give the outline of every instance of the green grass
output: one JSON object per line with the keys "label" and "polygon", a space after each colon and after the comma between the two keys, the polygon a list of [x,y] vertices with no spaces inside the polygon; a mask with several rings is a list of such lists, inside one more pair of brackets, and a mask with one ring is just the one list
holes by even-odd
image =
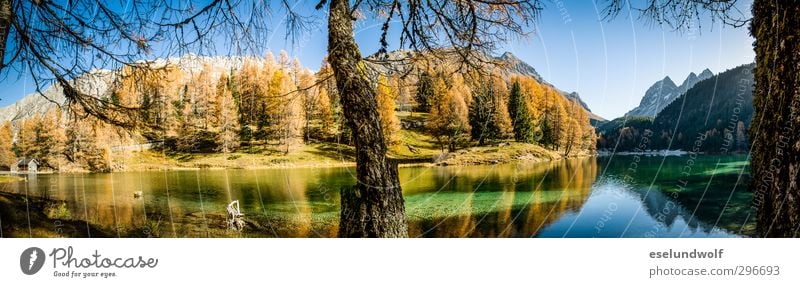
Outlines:
{"label": "green grass", "polygon": [[13,182],[20,181],[24,180],[24,178],[15,176],[4,175],[0,175],[0,183],[8,183]]}
{"label": "green grass", "polygon": [[[148,151],[123,153],[114,155],[114,161],[125,166],[125,170],[198,169],[196,168],[225,169],[263,168],[278,167],[286,168],[293,167],[337,167],[354,165],[354,148],[347,145],[328,142],[318,142],[306,144],[296,144],[290,147],[287,154],[286,146],[275,141],[266,143],[254,143],[243,146],[236,152],[227,154],[219,153],[191,153]],[[454,152],[443,151],[437,140],[425,131],[424,123],[428,115],[423,113],[398,112],[398,117],[405,123],[414,122],[421,125],[410,129],[400,129],[398,143],[390,147],[388,156],[397,159],[402,163],[432,163],[447,165],[473,165],[506,163],[522,161],[537,162],[562,158],[558,152],[552,151],[538,145],[512,142],[501,147],[498,142],[476,147],[464,147]]]}
{"label": "green grass", "polygon": [[299,145],[291,148],[289,153],[286,153],[282,146],[272,145],[253,145],[243,150],[232,153],[166,153],[155,151],[134,152],[128,155],[115,155],[115,161],[123,163],[130,170],[158,170],[166,168],[171,169],[218,168],[234,169],[249,168],[292,167],[328,167],[352,165],[354,149],[351,147],[334,143],[311,143],[313,144]]}

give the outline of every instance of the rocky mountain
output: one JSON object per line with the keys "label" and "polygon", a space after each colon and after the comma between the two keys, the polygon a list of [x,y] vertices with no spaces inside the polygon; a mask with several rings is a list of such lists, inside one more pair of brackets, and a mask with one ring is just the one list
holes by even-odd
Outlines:
{"label": "rocky mountain", "polygon": [[[591,112],[590,108],[582,100],[577,92],[567,92],[560,89],[543,79],[536,69],[510,52],[505,52],[499,56],[482,55],[478,58],[487,63],[493,63],[493,66],[486,69],[491,69],[498,68],[501,74],[507,77],[517,74],[534,78],[540,83],[551,87],[560,93],[563,97],[574,100],[582,106],[585,110],[590,112],[590,117],[595,120],[604,121],[606,120]],[[397,50],[391,52],[380,54],[374,54],[367,57],[371,67],[379,73],[386,73],[389,69],[402,70],[409,68],[407,65],[412,65],[420,52],[414,52],[406,50]],[[458,60],[456,54],[449,51],[442,51],[438,58],[452,58]]]}
{"label": "rocky mountain", "polygon": [[[41,93],[37,92],[29,94],[9,106],[0,107],[0,123],[7,121],[16,121],[43,114],[49,110],[58,106],[64,107],[67,101],[59,85],[55,84],[44,89]],[[158,67],[168,64],[176,65],[186,72],[186,76],[191,76],[193,72],[199,72],[207,63],[216,69],[212,77],[219,77],[219,73],[225,72],[240,67],[247,57],[205,57],[192,54],[187,54],[181,57],[153,60],[153,66]],[[96,70],[83,75],[72,81],[78,89],[90,95],[101,97],[109,96],[110,88],[116,79],[117,71],[103,70]],[[256,63],[260,63],[261,58],[250,58]],[[1,98],[8,98],[5,94]]]}
{"label": "rocky mountain", "polygon": [[64,104],[65,100],[60,88],[56,86],[51,86],[43,91],[41,96],[37,93],[29,94],[11,105],[0,108],[0,122],[15,121],[31,117],[37,115],[43,114],[52,108]]}
{"label": "rocky mountain", "polygon": [[696,75],[693,71],[684,81],[678,88],[678,92],[681,94],[685,93],[696,84],[702,81],[713,77],[713,73],[708,69],[704,69],[700,74],[701,75]]}
{"label": "rocky mountain", "polygon": [[[494,58],[510,71],[517,74],[524,75],[532,77],[541,83],[551,86],[561,93],[566,98],[574,100],[582,106],[586,110],[590,112],[591,111],[587,104],[582,100],[577,92],[566,92],[556,87],[542,78],[532,66],[518,58],[510,52],[505,52],[500,56]],[[592,117],[598,119],[603,119],[600,117],[592,113]]]}
{"label": "rocky mountain", "polygon": [[[707,79],[698,82],[660,111],[656,117],[628,116],[618,118],[599,127],[598,150],[634,151],[670,149],[680,149],[686,151],[700,151],[712,153],[721,153],[746,151],[749,147],[747,132],[753,116],[752,94],[754,81],[752,71],[755,64],[746,64],[712,76],[700,74]],[[673,92],[677,92],[679,87],[674,87]]]}
{"label": "rocky mountain", "polygon": [[[64,95],[60,86],[56,84],[48,87],[42,91],[29,94],[11,105],[0,108],[0,122],[22,120],[37,115],[41,115],[58,106],[64,106],[67,100]],[[94,95],[103,95],[107,92],[113,81],[113,72],[106,70],[96,70],[88,73],[76,79],[72,80],[76,88],[86,93]]]}
{"label": "rocky mountain", "polygon": [[693,72],[689,74],[680,86],[676,85],[669,76],[668,76],[649,87],[639,105],[627,113],[626,116],[641,116],[654,117],[677,98],[681,95],[685,93],[696,84],[704,80],[711,78],[713,74],[709,69],[705,69],[698,75]]}
{"label": "rocky mountain", "polygon": [[[55,85],[47,88],[41,93],[31,93],[10,106],[0,108],[0,122],[9,121],[15,121],[36,115],[40,115],[57,106],[63,106],[66,100],[59,86]],[[590,117],[593,122],[602,122],[606,120],[594,114],[582,100],[577,92],[568,93],[557,88],[543,79],[533,67],[508,51],[498,57],[491,57],[498,65],[504,74],[508,75],[517,74],[532,77],[541,83],[552,87],[566,98],[574,100],[590,113]],[[178,65],[182,70],[191,72],[201,70],[204,65],[210,65],[219,73],[239,68],[247,58],[243,57],[206,57],[189,54],[180,57],[165,59],[158,59],[154,61],[154,66],[162,66],[168,64]],[[109,88],[114,83],[116,72],[104,70],[89,73],[75,80],[78,84],[78,88],[89,94],[102,97],[108,96]],[[386,69],[386,65],[405,65],[404,59],[414,58],[413,52],[401,50],[378,56],[374,54],[368,58],[374,61],[369,65],[379,72]],[[261,58],[250,58],[250,60],[260,64]],[[212,75],[213,78],[219,75]]]}
{"label": "rocky mountain", "polygon": [[518,58],[510,52],[505,52],[499,57],[494,58],[503,63],[505,67],[515,73],[532,77],[540,82],[545,82],[543,79],[534,68],[525,62]]}

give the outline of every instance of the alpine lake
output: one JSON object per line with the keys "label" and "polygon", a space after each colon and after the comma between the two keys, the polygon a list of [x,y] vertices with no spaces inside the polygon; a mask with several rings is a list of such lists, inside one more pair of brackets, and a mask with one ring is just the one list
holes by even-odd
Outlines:
{"label": "alpine lake", "polygon": [[[755,216],[749,184],[749,169],[745,155],[641,156],[628,155],[579,158],[548,162],[474,166],[433,166],[401,167],[399,171],[404,196],[410,237],[745,237],[755,235]],[[100,174],[50,174],[28,175],[25,181],[0,183],[0,191],[61,201],[57,217],[84,221],[111,232],[105,235],[125,237],[336,237],[338,228],[340,187],[355,185],[354,168],[275,168],[263,169],[203,170],[128,172]],[[247,224],[243,231],[228,230],[226,222],[226,206],[237,199]],[[86,237],[98,237],[87,225]]]}

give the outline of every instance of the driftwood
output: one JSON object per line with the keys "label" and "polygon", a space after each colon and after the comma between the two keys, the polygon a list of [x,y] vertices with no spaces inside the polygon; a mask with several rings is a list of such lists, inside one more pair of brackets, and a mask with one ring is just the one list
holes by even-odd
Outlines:
{"label": "driftwood", "polygon": [[408,146],[409,151],[410,151],[415,154],[417,154],[421,151],[415,147],[409,144],[406,144],[407,148]]}
{"label": "driftwood", "polygon": [[228,218],[227,220],[228,228],[232,230],[240,231],[244,229],[245,224],[244,219],[244,214],[240,210],[239,201],[235,200],[230,203],[227,207]]}

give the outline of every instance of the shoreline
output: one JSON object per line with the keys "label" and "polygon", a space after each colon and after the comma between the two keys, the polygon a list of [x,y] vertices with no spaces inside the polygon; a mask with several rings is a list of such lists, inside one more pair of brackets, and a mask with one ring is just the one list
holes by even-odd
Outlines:
{"label": "shoreline", "polygon": [[65,201],[55,200],[0,191],[0,218],[3,223],[0,227],[3,238],[65,238],[86,237],[87,232],[92,237],[106,238],[113,237],[111,231],[82,220],[73,219],[65,207]]}
{"label": "shoreline", "polygon": [[[329,161],[307,161],[296,163],[267,165],[207,166],[196,166],[176,165],[164,165],[160,167],[153,165],[136,165],[108,172],[96,172],[74,169],[54,172],[50,171],[35,173],[0,173],[0,183],[6,183],[26,180],[26,175],[73,174],[88,174],[166,171],[192,171],[255,170],[290,169],[342,168],[349,168],[356,167],[356,161],[342,161],[333,163]],[[533,164],[557,161],[567,159],[594,157],[600,156],[597,154],[585,154],[573,155],[568,157],[547,155],[548,156],[537,156],[526,154],[517,158],[507,159],[487,158],[479,157],[479,159],[462,157],[476,156],[471,153],[459,153],[458,151],[450,154],[447,158],[437,161],[432,158],[392,158],[398,162],[398,168],[421,167],[449,167],[484,166],[510,164]],[[8,178],[19,178],[15,180],[2,181],[3,177]]]}
{"label": "shoreline", "polygon": [[750,152],[729,152],[725,153],[719,152],[694,152],[679,150],[659,150],[655,151],[620,151],[616,152],[608,151],[598,151],[596,156],[600,157],[619,156],[629,156],[633,155],[644,156],[675,156],[702,155],[746,155]]}

